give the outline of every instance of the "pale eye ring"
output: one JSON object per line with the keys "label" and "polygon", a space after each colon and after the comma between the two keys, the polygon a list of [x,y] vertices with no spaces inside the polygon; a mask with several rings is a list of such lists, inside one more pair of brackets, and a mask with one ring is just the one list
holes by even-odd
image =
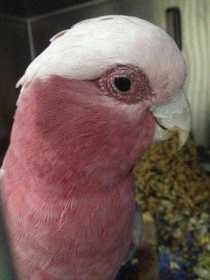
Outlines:
{"label": "pale eye ring", "polygon": [[150,86],[149,80],[142,70],[135,66],[131,65],[117,65],[115,68],[109,69],[99,78],[98,83],[100,87],[102,94],[115,98],[122,102],[129,104],[134,104],[142,101],[149,98],[152,94],[152,90]]}
{"label": "pale eye ring", "polygon": [[123,94],[127,94],[131,88],[132,86],[132,82],[130,78],[124,75],[125,76],[120,76],[114,77],[114,80],[113,78],[112,83],[113,89],[117,91],[122,93]]}

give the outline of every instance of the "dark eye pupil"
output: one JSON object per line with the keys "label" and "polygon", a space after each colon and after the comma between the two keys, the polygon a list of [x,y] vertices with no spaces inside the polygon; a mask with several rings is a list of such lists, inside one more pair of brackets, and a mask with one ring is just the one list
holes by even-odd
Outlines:
{"label": "dark eye pupil", "polygon": [[128,91],[131,87],[131,82],[129,78],[125,77],[116,77],[114,80],[114,84],[117,89],[123,92],[124,92]]}

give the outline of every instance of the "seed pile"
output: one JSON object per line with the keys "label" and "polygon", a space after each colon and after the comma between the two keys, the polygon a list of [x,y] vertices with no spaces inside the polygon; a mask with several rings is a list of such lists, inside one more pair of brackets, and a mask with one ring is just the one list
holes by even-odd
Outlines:
{"label": "seed pile", "polygon": [[[210,279],[210,177],[207,172],[203,169],[198,159],[199,158],[198,149],[191,138],[182,149],[178,151],[178,139],[175,134],[171,139],[165,142],[154,144],[145,155],[144,159],[140,161],[134,171],[134,175],[136,180],[136,199],[144,213],[149,211],[154,218],[157,225],[158,239],[160,258],[160,266],[162,274],[167,275],[171,274],[171,278],[167,279]],[[161,279],[165,279],[162,275]]]}

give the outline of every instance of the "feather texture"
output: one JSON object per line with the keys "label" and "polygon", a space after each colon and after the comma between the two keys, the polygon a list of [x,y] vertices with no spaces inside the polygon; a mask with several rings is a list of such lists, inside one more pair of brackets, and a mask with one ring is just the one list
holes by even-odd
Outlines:
{"label": "feather texture", "polygon": [[[185,66],[182,56],[173,40],[163,31],[152,24],[138,18],[123,16],[106,16],[83,21],[75,25],[70,29],[55,35],[48,48],[31,63],[17,85],[22,87],[11,136],[11,142],[2,166],[6,170],[3,180],[2,197],[11,241],[20,280],[113,280],[121,265],[128,255],[133,243],[139,244],[139,239],[133,230],[139,226],[135,222],[135,205],[131,172],[138,158],[142,156],[154,138],[156,122],[152,110],[165,120],[172,120],[164,115],[172,111],[179,116],[185,110],[185,106],[179,106],[183,99],[171,98],[180,92],[185,78]],[[118,90],[114,80],[123,76],[132,86],[126,91]],[[165,103],[162,108],[156,106],[161,102]],[[169,111],[166,104],[169,99]]]}
{"label": "feather texture", "polygon": [[35,59],[28,68],[16,86],[25,85],[32,80],[36,78],[45,78],[50,75],[58,75],[62,77],[83,80],[92,80],[98,78],[107,70],[118,64],[131,65],[137,66],[146,74],[150,81],[153,91],[160,96],[172,95],[178,91],[182,86],[185,79],[185,65],[181,54],[172,38],[164,31],[151,23],[135,17],[115,15],[111,16],[107,16],[90,19],[80,22],[52,41],[48,48]]}
{"label": "feather texture", "polygon": [[97,95],[99,90],[89,82],[65,79],[60,77],[52,76],[46,80],[35,80],[26,88],[16,113],[11,138],[11,143],[6,155],[3,166],[6,170],[2,195],[17,267],[21,280],[35,279],[58,280],[94,280],[109,280],[114,278],[124,260],[127,256],[133,241],[133,233],[135,206],[133,191],[133,184],[130,171],[138,158],[145,150],[153,138],[155,124],[151,113],[143,107],[136,112],[125,109],[125,105],[118,102],[111,101],[109,97]]}

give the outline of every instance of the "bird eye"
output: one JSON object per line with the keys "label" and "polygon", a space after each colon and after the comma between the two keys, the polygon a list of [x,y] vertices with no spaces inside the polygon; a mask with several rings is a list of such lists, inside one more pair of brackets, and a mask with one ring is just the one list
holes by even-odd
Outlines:
{"label": "bird eye", "polygon": [[97,81],[99,86],[101,90],[101,94],[116,98],[120,101],[128,104],[132,104],[137,103],[149,98],[153,94],[147,77],[143,71],[137,67],[132,65],[118,65],[113,68],[106,71]]}
{"label": "bird eye", "polygon": [[131,86],[131,81],[128,77],[124,76],[118,76],[120,77],[115,77],[113,83],[114,88],[123,93],[127,93],[130,90]]}

